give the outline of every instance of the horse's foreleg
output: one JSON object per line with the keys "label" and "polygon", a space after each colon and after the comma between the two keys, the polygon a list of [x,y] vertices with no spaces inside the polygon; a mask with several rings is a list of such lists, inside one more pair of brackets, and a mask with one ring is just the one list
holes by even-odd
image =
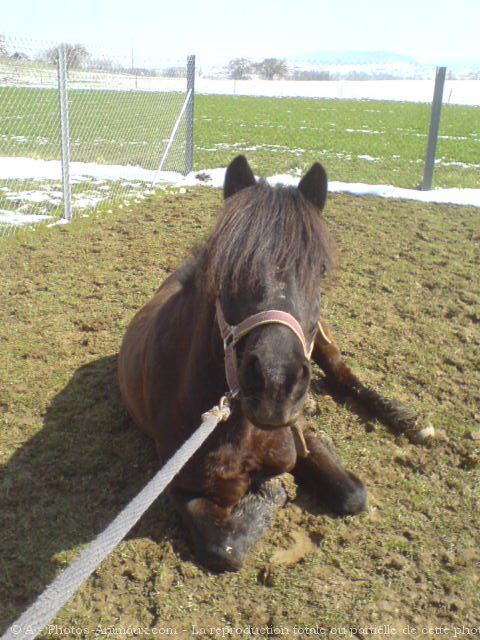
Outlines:
{"label": "horse's foreleg", "polygon": [[278,477],[259,484],[257,488],[250,491],[233,507],[222,507],[206,497],[194,497],[179,490],[172,490],[171,497],[183,521],[189,530],[193,540],[198,561],[206,567],[215,571],[236,571],[240,569],[249,550],[262,536],[272,522],[279,508],[284,505],[287,499],[287,493]]}
{"label": "horse's foreleg", "polygon": [[433,428],[429,423],[425,424],[421,422],[417,413],[412,409],[407,407],[399,401],[384,396],[365,385],[357,378],[343,360],[327,324],[321,319],[319,323],[319,330],[315,339],[312,355],[313,360],[322,368],[326,375],[328,383],[340,391],[348,395],[358,402],[369,412],[396,432],[406,434],[412,441],[421,442],[433,436]]}
{"label": "horse's foreleg", "polygon": [[367,495],[365,487],[358,477],[345,469],[335,452],[329,439],[323,433],[318,433],[307,427],[303,433],[308,452],[307,457],[299,457],[293,472],[296,479],[307,487],[325,506],[338,515],[352,515],[367,510]]}

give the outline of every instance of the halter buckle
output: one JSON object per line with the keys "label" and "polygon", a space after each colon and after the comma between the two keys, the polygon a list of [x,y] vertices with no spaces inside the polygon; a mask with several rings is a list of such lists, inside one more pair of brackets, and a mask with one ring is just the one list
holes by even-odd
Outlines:
{"label": "halter buckle", "polygon": [[228,348],[233,347],[235,343],[235,339],[233,333],[229,333],[224,339],[223,337],[223,347],[225,351]]}

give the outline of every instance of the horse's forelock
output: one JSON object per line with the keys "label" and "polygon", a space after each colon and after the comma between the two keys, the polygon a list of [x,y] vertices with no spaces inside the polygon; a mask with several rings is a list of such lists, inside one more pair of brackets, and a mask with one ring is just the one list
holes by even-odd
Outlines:
{"label": "horse's forelock", "polygon": [[252,287],[264,281],[266,272],[276,271],[279,276],[296,273],[299,287],[308,295],[315,293],[321,276],[330,271],[334,262],[334,251],[333,244],[318,209],[309,203],[294,187],[273,187],[262,181],[256,185],[240,191],[226,200],[215,229],[205,245],[203,259],[204,268],[201,276],[206,292],[215,297],[221,290],[238,291],[245,286]]}

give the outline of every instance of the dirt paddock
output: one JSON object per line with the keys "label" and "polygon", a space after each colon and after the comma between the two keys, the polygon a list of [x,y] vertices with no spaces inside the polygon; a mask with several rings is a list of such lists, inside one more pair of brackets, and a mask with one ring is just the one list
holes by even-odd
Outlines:
{"label": "dirt paddock", "polygon": [[[324,291],[323,310],[349,363],[364,381],[418,409],[434,423],[438,436],[429,446],[414,446],[328,393],[318,371],[313,385],[314,423],[329,434],[345,464],[363,479],[369,491],[370,507],[367,514],[343,519],[329,517],[303,490],[281,511],[267,536],[257,545],[240,573],[216,575],[195,564],[188,539],[167,500],[161,497],[43,633],[41,637],[249,637],[472,637],[480,635],[479,432],[479,210],[338,195],[331,197],[325,215],[340,252],[340,269]],[[220,202],[220,192],[202,187],[183,194],[162,194],[135,206],[76,220],[70,226],[22,231],[2,245],[0,325],[0,462],[0,630],[4,630],[152,476],[157,465],[151,442],[133,429],[120,403],[115,375],[116,355],[127,321],[208,230]]]}

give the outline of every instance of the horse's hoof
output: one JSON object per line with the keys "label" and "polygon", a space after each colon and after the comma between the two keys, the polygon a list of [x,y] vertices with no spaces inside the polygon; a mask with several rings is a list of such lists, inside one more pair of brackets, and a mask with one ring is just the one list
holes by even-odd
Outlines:
{"label": "horse's hoof", "polygon": [[429,441],[433,439],[435,435],[435,430],[433,426],[430,422],[427,422],[422,428],[418,429],[413,429],[409,430],[406,434],[410,441],[417,444],[421,444],[425,442]]}
{"label": "horse's hoof", "polygon": [[225,572],[236,572],[240,570],[243,564],[245,555],[242,553],[237,553],[234,547],[227,544],[221,547],[217,546],[203,549],[197,553],[199,562],[205,567],[210,570],[218,573]]}
{"label": "horse's hoof", "polygon": [[[368,501],[367,490],[361,481],[353,474],[348,472],[349,479],[348,484],[344,484],[343,491],[338,491],[338,494],[329,506],[336,515],[341,516],[346,516],[357,515],[368,510]],[[328,506],[328,501],[325,502]]]}

